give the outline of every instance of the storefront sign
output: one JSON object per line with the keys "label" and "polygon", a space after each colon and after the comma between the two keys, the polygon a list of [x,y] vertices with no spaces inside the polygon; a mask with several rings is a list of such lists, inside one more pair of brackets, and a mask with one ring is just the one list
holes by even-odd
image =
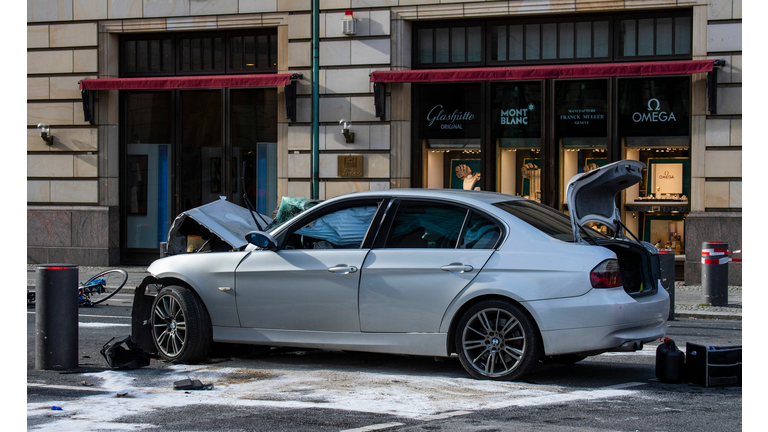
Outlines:
{"label": "storefront sign", "polygon": [[653,165],[653,171],[652,188],[658,199],[661,195],[672,194],[683,194],[683,163],[658,163]]}
{"label": "storefront sign", "polygon": [[607,137],[607,80],[586,80],[584,81],[564,81],[556,82],[556,99],[554,107],[556,111],[556,129],[558,137],[563,138],[592,137]]}
{"label": "storefront sign", "polygon": [[541,134],[540,118],[541,114],[541,83],[537,82],[529,83],[502,83],[494,84],[491,90],[491,120],[495,138],[540,138]]}
{"label": "storefront sign", "polygon": [[480,124],[481,110],[480,95],[481,89],[480,84],[436,84],[419,86],[418,112],[418,119],[420,139],[441,138],[480,138]]}
{"label": "storefront sign", "polygon": [[664,78],[620,79],[618,86],[619,94],[618,98],[619,106],[618,119],[620,135],[632,137],[653,136],[689,136],[689,107],[690,77],[684,77]]}

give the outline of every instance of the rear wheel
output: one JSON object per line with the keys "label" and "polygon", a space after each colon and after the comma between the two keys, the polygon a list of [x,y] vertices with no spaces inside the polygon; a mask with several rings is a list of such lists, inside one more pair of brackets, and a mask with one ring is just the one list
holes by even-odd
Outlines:
{"label": "rear wheel", "polygon": [[159,355],[168,361],[182,363],[195,363],[201,361],[210,350],[212,343],[212,331],[210,319],[208,314],[198,297],[189,289],[178,286],[167,286],[160,291],[153,302],[151,320],[152,338]]}
{"label": "rear wheel", "polygon": [[462,317],[457,326],[455,338],[455,346],[462,366],[474,377],[478,379],[507,380],[519,379],[531,370],[541,357],[541,340],[537,329],[533,322],[519,306],[501,300],[490,300],[479,303],[468,310]]}

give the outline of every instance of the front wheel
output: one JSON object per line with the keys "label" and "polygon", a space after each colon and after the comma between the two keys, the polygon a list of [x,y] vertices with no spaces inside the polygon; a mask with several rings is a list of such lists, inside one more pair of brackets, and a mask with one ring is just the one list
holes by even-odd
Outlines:
{"label": "front wheel", "polygon": [[457,326],[455,337],[455,344],[460,362],[470,375],[478,379],[505,380],[516,380],[528,373],[541,357],[542,348],[540,336],[535,324],[520,307],[506,301],[490,300],[479,303],[468,310],[462,317]]}
{"label": "front wheel", "polygon": [[212,343],[212,329],[209,316],[202,303],[196,295],[189,289],[179,286],[167,286],[160,291],[153,302],[151,320],[152,338],[159,355],[169,361],[179,363],[196,363],[202,360],[210,350]]}

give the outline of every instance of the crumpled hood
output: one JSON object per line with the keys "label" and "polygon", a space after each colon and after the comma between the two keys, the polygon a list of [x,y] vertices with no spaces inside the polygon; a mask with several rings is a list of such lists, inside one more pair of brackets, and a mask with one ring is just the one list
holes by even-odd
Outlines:
{"label": "crumpled hood", "polygon": [[234,249],[238,249],[246,245],[245,235],[252,231],[265,229],[266,225],[271,222],[271,218],[263,215],[256,215],[257,224],[249,210],[226,200],[222,199],[183,212],[176,217],[169,231],[168,238],[168,256],[186,252],[187,232],[182,231],[182,226],[189,227],[191,221],[195,222],[191,225],[197,225],[214,234]]}

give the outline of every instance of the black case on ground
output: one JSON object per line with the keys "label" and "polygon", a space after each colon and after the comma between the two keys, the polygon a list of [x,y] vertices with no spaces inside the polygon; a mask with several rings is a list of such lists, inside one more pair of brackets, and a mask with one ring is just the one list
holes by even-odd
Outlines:
{"label": "black case on ground", "polygon": [[686,343],[686,355],[685,366],[687,382],[705,387],[718,386],[740,386],[742,382],[742,346],[713,347],[690,343]]}

